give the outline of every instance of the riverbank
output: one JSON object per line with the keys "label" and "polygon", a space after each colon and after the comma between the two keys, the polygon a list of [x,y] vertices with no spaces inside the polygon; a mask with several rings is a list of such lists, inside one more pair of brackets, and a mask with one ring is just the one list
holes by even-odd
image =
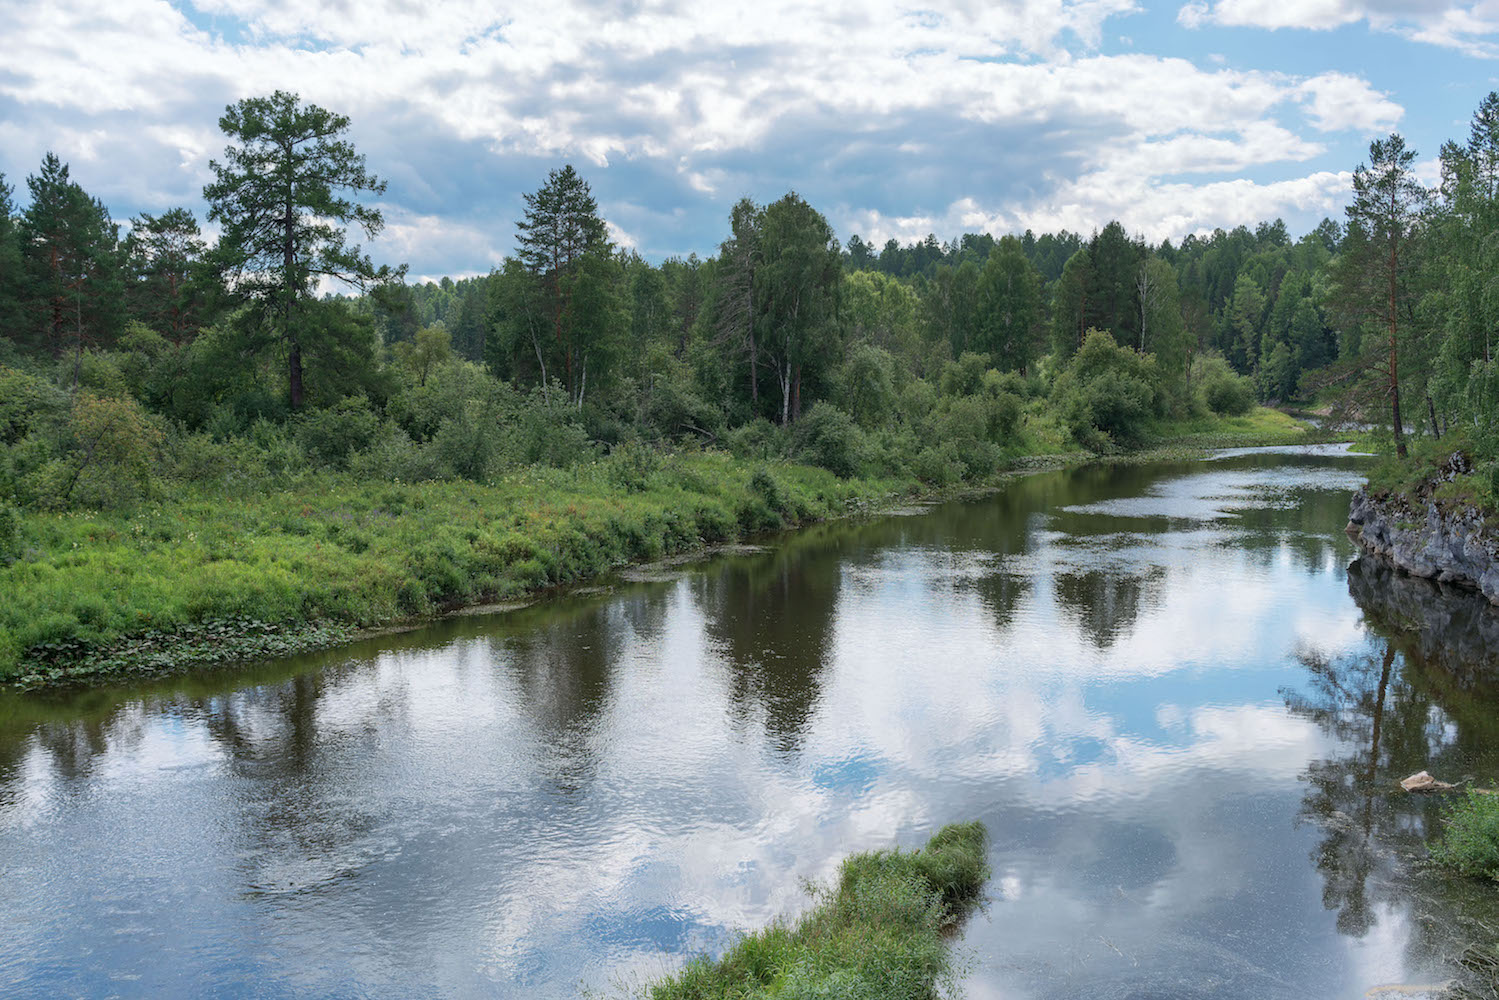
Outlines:
{"label": "riverbank", "polygon": [[1348,533],[1364,551],[1411,575],[1477,590],[1492,604],[1499,605],[1499,520],[1486,489],[1492,485],[1476,474],[1470,455],[1455,449],[1436,468],[1418,467],[1414,480],[1403,483],[1375,470],[1367,487],[1355,494],[1350,503]]}
{"label": "riverbank", "polygon": [[779,922],[745,937],[717,961],[700,959],[649,989],[650,1000],[752,1000],[760,997],[797,996],[923,998],[949,994],[942,988],[953,975],[951,930],[977,906],[991,871],[984,854],[988,834],[980,822],[944,826],[922,849],[875,851],[852,855],[842,863],[836,883],[817,891],[819,905],[793,923]]}
{"label": "riverbank", "polygon": [[914,479],[842,479],[824,470],[786,462],[753,462],[710,451],[641,458],[638,452],[564,469],[526,467],[485,486],[466,482],[367,483],[329,474],[297,489],[240,496],[189,496],[142,506],[134,511],[26,514],[19,524],[21,557],[0,568],[0,680],[31,688],[170,671],[324,648],[366,633],[472,605],[522,600],[629,563],[653,561],[831,518],[873,513],[885,507],[999,485],[1009,475],[1096,462],[1188,458],[1214,447],[1307,442],[1307,427],[1273,411],[1261,410],[1242,418],[1211,418],[1174,428],[1178,434],[1149,451],[1112,459],[1078,451],[1021,456],[994,482],[938,491]]}

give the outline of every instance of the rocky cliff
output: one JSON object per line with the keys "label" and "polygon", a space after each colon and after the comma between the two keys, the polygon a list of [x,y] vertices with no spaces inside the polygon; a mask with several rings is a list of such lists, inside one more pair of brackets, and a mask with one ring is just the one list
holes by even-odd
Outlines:
{"label": "rocky cliff", "polygon": [[1467,457],[1455,452],[1437,475],[1413,496],[1402,494],[1372,496],[1364,489],[1355,494],[1351,503],[1347,532],[1361,548],[1412,575],[1445,583],[1462,585],[1478,589],[1491,604],[1499,605],[1499,534],[1477,509],[1438,502],[1433,497],[1437,485],[1468,472]]}

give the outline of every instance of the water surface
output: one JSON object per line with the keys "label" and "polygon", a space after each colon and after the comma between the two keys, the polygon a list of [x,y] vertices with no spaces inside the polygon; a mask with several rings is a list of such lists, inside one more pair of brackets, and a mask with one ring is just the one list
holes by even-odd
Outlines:
{"label": "water surface", "polygon": [[1412,770],[1493,780],[1498,753],[1488,608],[1358,564],[1342,529],[1362,460],[1328,449],[1227,452],[1211,463],[1085,468],[1029,477],[991,498],[773,538],[765,549],[505,615],[465,618],[330,653],[132,690],[0,699],[0,994],[97,996],[560,997],[629,986],[806,904],[801,880],[828,876],[848,851],[920,843],[944,822],[981,818],[993,833],[991,899],[964,934],[971,998],[1356,998],[1381,985],[1438,983],[1484,924],[1499,926],[1493,891],[1412,867],[1439,806],[1394,788]]}

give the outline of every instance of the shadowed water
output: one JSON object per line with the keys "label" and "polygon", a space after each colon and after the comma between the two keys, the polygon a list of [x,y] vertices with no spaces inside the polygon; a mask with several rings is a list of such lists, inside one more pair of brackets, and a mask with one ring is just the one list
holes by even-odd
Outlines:
{"label": "shadowed water", "polygon": [[946,821],[981,818],[993,833],[991,902],[965,931],[971,998],[1359,998],[1378,985],[1440,982],[1465,944],[1499,921],[1494,891],[1414,867],[1439,805],[1400,793],[1394,782],[1414,770],[1492,780],[1499,760],[1494,665],[1483,662],[1491,610],[1357,563],[1342,529],[1361,463],[1337,450],[1235,452],[1208,463],[1080,469],[1024,478],[993,498],[775,538],[766,549],[502,616],[466,618],[322,655],[131,691],[98,691],[62,698],[0,696],[0,994],[105,996],[556,997],[627,987],[804,905],[802,879],[828,876],[846,852],[896,843],[916,846]]}

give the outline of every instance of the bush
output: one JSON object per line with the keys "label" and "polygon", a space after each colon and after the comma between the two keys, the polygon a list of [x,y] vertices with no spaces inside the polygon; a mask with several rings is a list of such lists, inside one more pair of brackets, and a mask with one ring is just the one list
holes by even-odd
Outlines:
{"label": "bush", "polygon": [[990,355],[964,351],[958,360],[944,365],[940,380],[941,393],[945,396],[972,395],[980,390],[986,373],[991,367]]}
{"label": "bush", "polygon": [[17,443],[34,431],[54,424],[62,419],[67,410],[67,400],[63,393],[42,379],[13,368],[0,366],[0,445]]}
{"label": "bush", "polygon": [[1432,849],[1432,857],[1438,864],[1464,875],[1499,880],[1499,795],[1486,794],[1470,789],[1465,797],[1457,802],[1446,815],[1442,838]]}
{"label": "bush", "polygon": [[19,512],[10,504],[0,501],[0,566],[13,561],[21,554],[21,533]]}
{"label": "bush", "polygon": [[565,467],[593,457],[596,453],[584,427],[577,420],[574,412],[559,406],[547,406],[533,401],[521,408],[516,422],[511,431],[510,458],[518,464],[535,464]]}
{"label": "bush", "polygon": [[43,503],[54,508],[76,506],[104,509],[128,506],[152,492],[152,463],[164,441],[164,434],[133,399],[110,399],[81,391],[76,398],[68,427],[71,439],[70,452],[59,462],[43,468],[44,485],[39,491]]}
{"label": "bush", "polygon": [[1198,376],[1203,402],[1209,410],[1220,415],[1239,416],[1246,414],[1253,408],[1255,401],[1255,390],[1253,382],[1249,377],[1236,375],[1222,359],[1210,358],[1201,363]]}
{"label": "bush", "polygon": [[894,375],[895,360],[888,352],[871,344],[861,344],[854,347],[838,376],[838,397],[847,411],[862,428],[871,429],[886,423],[891,417],[895,398]]}
{"label": "bush", "polygon": [[930,446],[923,449],[918,453],[913,463],[912,472],[924,482],[940,487],[946,487],[961,481],[965,468],[955,442],[948,441],[936,446]]}
{"label": "bush", "polygon": [[627,492],[643,492],[650,488],[653,476],[663,467],[663,458],[657,450],[649,446],[636,443],[626,443],[613,449],[607,459],[608,480],[612,485]]}
{"label": "bush", "polygon": [[339,402],[336,406],[311,412],[301,417],[296,426],[296,439],[303,449],[315,463],[339,469],[347,468],[350,456],[370,446],[378,431],[380,422],[365,396],[356,396]]}
{"label": "bush", "polygon": [[850,478],[857,475],[862,464],[863,434],[849,415],[831,404],[819,402],[797,421],[793,428],[793,444],[796,456],[801,460],[828,470],[843,478]]}
{"label": "bush", "polygon": [[922,421],[931,414],[937,405],[937,394],[928,382],[917,379],[909,383],[901,392],[899,402],[900,415],[907,424]]}
{"label": "bush", "polygon": [[778,427],[762,417],[754,420],[726,434],[725,442],[730,452],[736,457],[747,460],[757,460],[762,461],[779,457],[783,451],[783,433]]}
{"label": "bush", "polygon": [[1116,446],[1133,449],[1143,443],[1150,419],[1158,413],[1163,400],[1158,390],[1160,378],[1154,359],[1117,344],[1109,333],[1093,330],[1088,333],[1083,345],[1068,363],[1053,387],[1053,397],[1073,438],[1081,445],[1094,451],[1105,452]]}

